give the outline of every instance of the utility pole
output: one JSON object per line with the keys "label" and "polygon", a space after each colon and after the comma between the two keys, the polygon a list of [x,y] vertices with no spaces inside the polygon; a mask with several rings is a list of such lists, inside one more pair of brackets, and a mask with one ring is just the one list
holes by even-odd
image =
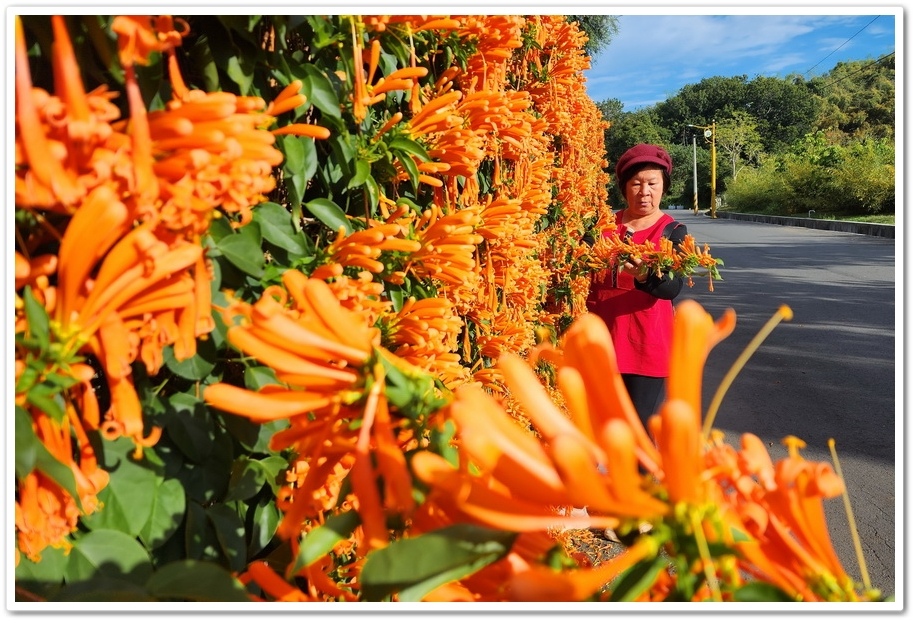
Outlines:
{"label": "utility pole", "polygon": [[698,195],[697,172],[696,147],[696,136],[692,134],[693,152],[693,205],[694,215],[698,214]]}
{"label": "utility pole", "polygon": [[[717,211],[716,190],[716,148],[715,119],[710,126],[703,126],[688,124],[688,127],[697,128],[704,130],[704,137],[707,142],[711,144],[711,192],[710,211],[709,216],[712,218],[717,218],[716,209]],[[694,156],[694,167],[696,161]],[[695,148],[695,139],[694,141],[694,150]],[[696,186],[695,188],[695,197],[696,195]]]}

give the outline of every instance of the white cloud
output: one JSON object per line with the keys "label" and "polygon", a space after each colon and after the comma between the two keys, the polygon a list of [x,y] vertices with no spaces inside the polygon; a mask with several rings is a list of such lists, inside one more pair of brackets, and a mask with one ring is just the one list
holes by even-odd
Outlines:
{"label": "white cloud", "polygon": [[612,98],[620,99],[627,110],[653,104],[675,94],[684,86],[709,77],[746,75],[750,79],[760,76],[776,77],[794,73],[817,75],[828,71],[839,61],[878,56],[871,51],[883,43],[893,48],[893,14],[869,25],[869,36],[864,36],[868,16],[859,14],[847,15],[755,14],[730,12],[726,15],[696,14],[648,15],[626,14],[618,16],[619,31],[602,52],[592,59],[592,68],[586,75],[588,91],[596,101]]}

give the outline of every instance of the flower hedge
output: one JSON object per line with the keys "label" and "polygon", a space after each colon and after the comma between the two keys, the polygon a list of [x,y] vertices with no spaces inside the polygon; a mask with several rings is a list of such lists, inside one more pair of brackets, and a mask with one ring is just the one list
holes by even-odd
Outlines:
{"label": "flower hedge", "polygon": [[[733,312],[716,321],[689,299],[678,306],[674,356],[693,364],[674,366],[665,405],[645,429],[626,396],[606,328],[583,308],[591,272],[615,253],[646,252],[665,270],[719,277],[707,248],[631,249],[581,243],[610,219],[602,116],[584,89],[585,33],[561,16],[507,15],[423,16],[53,16],[16,16],[15,277],[16,588],[18,601],[301,601],[874,600],[880,592],[846,574],[828,538],[821,500],[844,492],[834,468],[805,460],[791,438],[789,458],[773,464],[759,439],[748,433],[734,449],[701,416],[699,373],[711,348],[735,326]],[[570,549],[564,528],[613,528],[619,532],[646,520],[654,526],[614,559],[594,566]]]}

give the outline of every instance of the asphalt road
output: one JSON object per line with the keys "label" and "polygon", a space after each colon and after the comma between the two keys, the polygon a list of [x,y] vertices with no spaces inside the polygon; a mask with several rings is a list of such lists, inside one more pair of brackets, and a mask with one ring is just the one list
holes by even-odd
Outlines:
{"label": "asphalt road", "polygon": [[[827,441],[833,438],[849,496],[870,582],[885,594],[903,596],[903,495],[903,425],[902,269],[895,264],[895,239],[708,217],[688,210],[672,210],[669,214],[682,221],[699,244],[709,243],[711,255],[723,259],[722,280],[714,282],[713,293],[702,278],[682,290],[678,300],[689,298],[699,301],[715,319],[728,307],[737,311],[737,326],[732,335],[712,350],[704,372],[704,409],[732,364],[782,303],[793,309],[793,319],[779,324],[736,377],[717,412],[715,427],[726,432],[729,443],[737,446],[740,433],[753,432],[768,445],[774,461],[787,455],[781,439],[792,434],[808,444],[802,453],[808,459],[833,463]],[[842,497],[824,504],[834,546],[847,572],[855,579],[863,579]]]}

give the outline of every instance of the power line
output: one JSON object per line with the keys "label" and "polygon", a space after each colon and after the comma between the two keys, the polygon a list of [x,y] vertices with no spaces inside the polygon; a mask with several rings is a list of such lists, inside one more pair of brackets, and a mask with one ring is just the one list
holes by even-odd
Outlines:
{"label": "power line", "polygon": [[862,72],[870,67],[879,63],[885,59],[893,56],[896,52],[891,52],[883,56],[842,77],[821,86],[821,88],[825,88],[830,86],[857,74]]}
{"label": "power line", "polygon": [[805,75],[809,74],[812,70],[847,44],[853,39],[866,29],[872,23],[880,16],[875,16],[870,22],[863,27],[856,33],[848,39],[820,61],[806,71]]}

